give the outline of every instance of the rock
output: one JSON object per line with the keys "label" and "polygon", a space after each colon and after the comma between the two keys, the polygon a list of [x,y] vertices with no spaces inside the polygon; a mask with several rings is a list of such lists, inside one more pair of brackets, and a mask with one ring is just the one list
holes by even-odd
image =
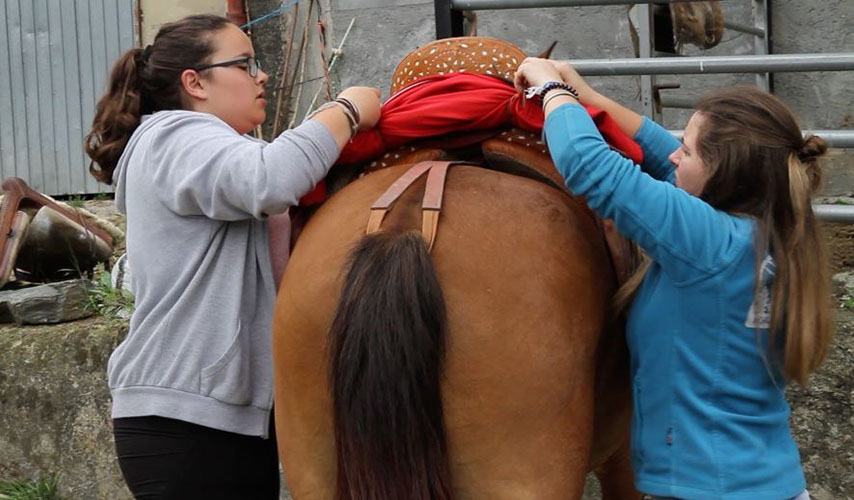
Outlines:
{"label": "rock", "polygon": [[0,292],[0,322],[6,323],[13,322],[19,325],[30,324],[45,324],[71,321],[90,316],[94,313],[89,307],[89,296],[87,292],[88,280],[76,279],[15,290],[4,291]]}
{"label": "rock", "polygon": [[132,280],[131,271],[128,263],[127,254],[125,253],[120,256],[114,265],[111,272],[111,286],[115,289],[122,289],[131,294],[133,293],[132,286]]}
{"label": "rock", "polygon": [[834,285],[842,288],[844,294],[850,297],[854,297],[854,272],[841,272],[834,275],[833,278]]}
{"label": "rock", "polygon": [[128,329],[127,322],[97,315],[90,318],[58,325],[36,325],[30,326],[0,325],[0,480],[29,479],[60,473],[57,498],[70,500],[133,500],[119,471],[111,428],[111,410],[106,368],[110,354],[124,337]]}

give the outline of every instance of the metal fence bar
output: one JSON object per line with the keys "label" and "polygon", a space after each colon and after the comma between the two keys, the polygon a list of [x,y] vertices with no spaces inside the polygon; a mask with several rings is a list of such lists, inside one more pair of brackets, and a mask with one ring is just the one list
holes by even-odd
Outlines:
{"label": "metal fence bar", "polygon": [[[651,5],[647,4],[634,6],[633,8],[636,12],[636,21],[638,37],[638,53],[641,58],[647,59],[654,57],[654,29],[653,10]],[[641,75],[640,79],[641,103],[643,114],[652,118],[653,120],[660,121],[660,109],[656,104],[655,81],[656,79],[654,75]]]}
{"label": "metal fence bar", "polygon": [[854,223],[854,205],[840,205],[816,204],[812,206],[815,213],[819,220],[830,223]]}
{"label": "metal fence bar", "polygon": [[661,95],[659,101],[661,107],[687,109],[693,109],[698,99],[693,97],[669,96]]}
{"label": "metal fence bar", "polygon": [[[752,5],[753,19],[755,28],[763,32],[753,38],[754,54],[758,56],[763,56],[771,53],[770,41],[769,6],[770,0],[753,0]],[[761,89],[769,92],[773,90],[772,86],[773,76],[768,72],[762,72],[755,75],[756,86]]]}
{"label": "metal fence bar", "polygon": [[826,140],[831,147],[854,149],[854,130],[815,130],[810,132]]}
{"label": "metal fence bar", "polygon": [[461,10],[452,8],[452,0],[434,0],[434,6],[436,30],[436,38],[441,39],[463,35],[463,18]]}
{"label": "metal fence bar", "polygon": [[[805,135],[808,134],[813,134],[822,138],[827,141],[830,147],[844,149],[854,149],[854,130],[839,130],[819,129],[817,130],[805,130],[801,132]],[[683,134],[683,130],[670,130],[669,132],[676,137],[681,139]]]}
{"label": "metal fence bar", "polygon": [[836,71],[854,70],[854,53],[827,53],[823,54],[785,54],[781,55],[685,57],[653,58],[643,59],[595,59],[577,60],[573,62],[574,67],[581,75],[598,76],[672,74],[748,73],[785,72]]}
{"label": "metal fence bar", "polygon": [[765,34],[765,30],[757,27],[743,24],[731,21],[724,21],[724,27],[728,29],[740,32],[754,35],[758,37],[764,38]]}
{"label": "metal fence bar", "polygon": [[568,7],[591,6],[620,5],[662,3],[675,3],[692,1],[694,0],[451,0],[451,5],[454,9],[461,10],[494,10],[551,7]]}

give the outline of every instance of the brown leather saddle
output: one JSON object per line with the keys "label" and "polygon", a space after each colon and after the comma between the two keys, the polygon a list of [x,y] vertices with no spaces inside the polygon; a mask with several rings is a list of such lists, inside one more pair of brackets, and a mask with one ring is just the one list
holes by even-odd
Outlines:
{"label": "brown leather saddle", "polygon": [[55,201],[31,188],[21,178],[11,177],[4,180],[1,186],[4,194],[0,209],[0,288],[6,285],[13,275],[20,280],[31,282],[49,282],[72,278],[91,273],[95,265],[102,262],[107,264],[113,252],[113,239],[106,231],[94,225],[78,212]]}
{"label": "brown leather saddle", "polygon": [[[638,258],[637,248],[618,233],[611,222],[594,215],[585,203],[567,189],[548,152],[546,145],[533,133],[516,128],[502,130],[482,131],[424,139],[388,152],[364,167],[366,173],[398,165],[414,164],[404,175],[391,185],[385,193],[372,205],[367,230],[368,234],[379,231],[386,213],[391,210],[395,200],[422,176],[428,175],[422,206],[422,235],[431,249],[439,226],[445,178],[448,169],[457,164],[474,165],[537,180],[549,185],[582,203],[599,224],[611,256],[611,261],[619,283],[624,282],[635,268]],[[516,68],[526,56],[522,50],[502,40],[483,37],[459,37],[434,41],[411,52],[398,65],[392,78],[392,93],[396,92],[424,76],[464,71],[497,76],[512,81]]]}

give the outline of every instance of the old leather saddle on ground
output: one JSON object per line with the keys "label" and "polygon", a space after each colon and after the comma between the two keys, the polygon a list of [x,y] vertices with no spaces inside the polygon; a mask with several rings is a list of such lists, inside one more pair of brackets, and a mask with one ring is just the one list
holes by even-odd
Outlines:
{"label": "old leather saddle on ground", "polygon": [[3,198],[0,204],[0,282],[0,288],[6,285],[13,276],[19,280],[31,282],[50,282],[68,279],[91,273],[97,263],[108,263],[113,251],[113,239],[111,235],[88,220],[80,213],[32,189],[21,178],[9,177],[2,182]]}

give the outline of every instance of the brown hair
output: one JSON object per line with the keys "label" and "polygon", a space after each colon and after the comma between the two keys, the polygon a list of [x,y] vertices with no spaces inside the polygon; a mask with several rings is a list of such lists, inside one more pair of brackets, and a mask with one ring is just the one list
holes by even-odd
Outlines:
{"label": "brown hair", "polygon": [[[775,349],[776,334],[769,335],[771,353],[781,352],[780,366],[784,377],[805,385],[808,377],[823,361],[832,336],[830,284],[828,262],[818,223],[812,208],[811,198],[821,184],[821,170],[818,160],[828,150],[827,142],[814,135],[803,137],[797,121],[785,104],[773,95],[752,87],[738,87],[713,92],[703,97],[695,107],[704,119],[699,126],[696,142],[698,154],[710,174],[700,197],[716,209],[735,214],[751,216],[758,221],[757,241],[756,298],[760,290],[760,263],[769,252],[773,256],[776,267],[772,290],[771,318],[769,332],[782,332],[783,349]],[[621,289],[615,299],[619,306],[629,301],[648,268],[648,262]]]}
{"label": "brown hair", "polygon": [[183,109],[180,75],[184,70],[204,64],[214,51],[213,34],[232,23],[226,18],[212,15],[194,15],[162,26],[153,43],[144,49],[134,48],[124,53],[116,62],[112,70],[106,94],[98,101],[92,129],[86,137],[84,147],[91,160],[89,171],[99,181],[110,185],[113,180],[113,171],[130,137],[140,124],[141,116],[163,110]]}

